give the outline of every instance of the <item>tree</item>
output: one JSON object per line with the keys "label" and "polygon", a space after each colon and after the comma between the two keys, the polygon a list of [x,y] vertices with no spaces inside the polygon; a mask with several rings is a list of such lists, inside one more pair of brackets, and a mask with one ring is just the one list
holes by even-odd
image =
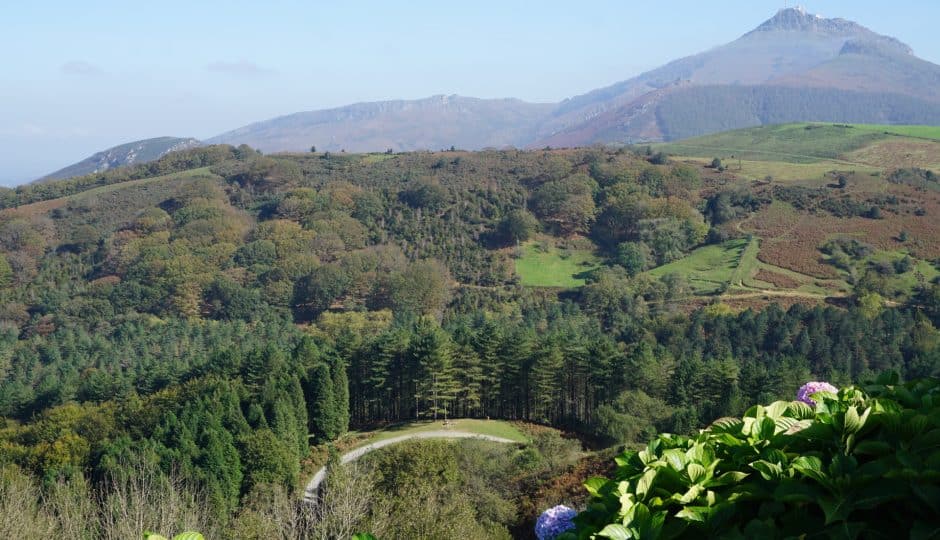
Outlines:
{"label": "tree", "polygon": [[847,185],[847,178],[844,174],[840,174],[837,180],[837,184],[839,188],[844,189]]}
{"label": "tree", "polygon": [[259,429],[243,435],[239,441],[241,459],[246,471],[245,481],[246,491],[256,484],[269,484],[292,485],[296,480],[299,469],[294,453],[269,429]]}
{"label": "tree", "polygon": [[618,246],[617,251],[616,262],[626,270],[628,274],[632,277],[645,270],[649,262],[651,253],[648,247],[644,243],[630,242],[624,242]]}
{"label": "tree", "polygon": [[577,174],[563,179],[546,182],[536,192],[533,198],[533,207],[537,215],[544,221],[550,224],[563,234],[582,233],[588,232],[595,218],[596,209],[593,194],[598,187],[596,182],[585,174]]}
{"label": "tree", "polygon": [[11,284],[13,276],[13,272],[11,267],[6,258],[3,254],[0,254],[0,289],[8,287]]}
{"label": "tree", "polygon": [[347,367],[345,362],[339,355],[335,355],[330,358],[330,370],[332,377],[332,382],[334,398],[334,405],[337,422],[338,434],[342,434],[349,430],[349,413],[350,403],[349,382],[347,374]]}
{"label": "tree", "polygon": [[415,323],[414,332],[409,348],[412,363],[420,367],[420,372],[417,387],[417,405],[416,416],[426,415],[436,420],[440,414],[446,417],[457,392],[452,365],[453,359],[452,345],[448,335],[434,322],[427,318],[421,318]]}
{"label": "tree", "polygon": [[332,378],[329,367],[326,363],[320,362],[308,370],[305,391],[305,398],[308,410],[308,424],[310,433],[315,436],[318,441],[327,441],[335,439],[339,434],[341,423],[339,411],[337,410]]}
{"label": "tree", "polygon": [[312,320],[330,307],[334,301],[344,294],[349,284],[349,277],[343,268],[334,264],[326,264],[315,269],[309,274],[299,280],[295,287],[294,298],[294,305],[298,318],[305,320]]}
{"label": "tree", "polygon": [[443,309],[449,297],[449,285],[450,277],[446,267],[436,260],[422,260],[411,264],[404,270],[392,276],[389,285],[389,299],[392,309],[397,313],[410,313],[414,315],[437,314]]}
{"label": "tree", "polygon": [[315,145],[314,145],[310,147],[310,152],[312,153],[316,153],[317,151],[317,149]]}
{"label": "tree", "polygon": [[518,244],[527,240],[538,230],[539,224],[537,219],[529,212],[523,209],[518,209],[510,212],[501,220],[497,227],[497,234],[505,244]]}
{"label": "tree", "polygon": [[710,167],[714,169],[721,169],[722,167],[722,162],[720,158],[716,157],[711,161]]}

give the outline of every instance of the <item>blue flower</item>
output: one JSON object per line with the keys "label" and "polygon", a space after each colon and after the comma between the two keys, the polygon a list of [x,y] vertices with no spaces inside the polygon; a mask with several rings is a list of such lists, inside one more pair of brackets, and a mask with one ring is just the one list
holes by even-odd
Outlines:
{"label": "blue flower", "polygon": [[576,511],[564,505],[558,505],[543,512],[538,519],[536,523],[535,530],[536,535],[539,540],[553,540],[563,533],[574,528],[573,518],[577,515]]}

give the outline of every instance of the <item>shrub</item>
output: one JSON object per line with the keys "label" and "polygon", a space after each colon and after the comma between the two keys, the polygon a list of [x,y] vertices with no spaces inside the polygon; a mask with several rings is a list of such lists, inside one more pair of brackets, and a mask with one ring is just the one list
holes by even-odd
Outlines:
{"label": "shrub", "polygon": [[592,497],[588,507],[575,518],[577,530],[559,535],[559,539],[630,538],[929,538],[940,524],[940,379],[926,379],[899,385],[897,374],[885,374],[873,385],[812,394],[816,408],[802,402],[778,402],[749,409],[742,418],[721,418],[694,437],[661,435],[640,451],[627,451],[616,459],[619,468],[612,479],[591,478],[584,484]]}

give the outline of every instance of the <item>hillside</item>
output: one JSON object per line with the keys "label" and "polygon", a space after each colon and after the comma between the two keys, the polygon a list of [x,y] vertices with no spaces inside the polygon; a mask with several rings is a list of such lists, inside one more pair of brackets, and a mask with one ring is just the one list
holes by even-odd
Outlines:
{"label": "hillside", "polygon": [[937,89],[940,67],[917,58],[906,44],[843,19],[826,19],[797,8],[786,9],[732,43],[673,62],[639,76],[562,102],[542,127],[541,136],[534,145],[575,146],[596,143],[672,140],[748,126],[798,121],[864,122],[937,124],[940,99]]}
{"label": "hillside", "polygon": [[150,162],[158,159],[171,152],[189,149],[201,145],[198,140],[190,138],[160,137],[123,144],[97,153],[79,162],[52,173],[36,181],[43,182],[80,176],[96,173],[119,167]]}
{"label": "hillside", "polygon": [[829,160],[836,160],[848,164],[855,164],[890,168],[893,161],[898,166],[940,169],[940,128],[927,126],[803,123],[781,124],[736,130],[682,140],[671,143],[655,145],[656,149],[678,156],[727,157],[733,154],[738,158],[748,160],[779,161],[793,163],[816,163]]}
{"label": "hillside", "polygon": [[306,151],[315,145],[319,151],[365,152],[392,149],[396,151],[437,150],[453,147],[472,150],[490,147],[523,146],[533,139],[535,127],[553,105],[526,103],[515,99],[487,100],[457,96],[434,96],[423,100],[364,103],[329,110],[298,113],[253,124],[207,139],[208,144],[246,144],[266,152]]}
{"label": "hillside", "polygon": [[[260,154],[246,147],[216,145],[172,153],[153,162],[0,192],[0,517],[44,515],[23,504],[57,490],[57,504],[94,500],[80,529],[96,539],[116,526],[111,512],[135,493],[157,493],[140,505],[185,499],[199,521],[153,523],[148,512],[111,537],[128,538],[140,531],[198,526],[221,537],[263,538],[292,524],[307,481],[328,459],[330,443],[359,440],[351,431],[394,433],[418,418],[429,431],[444,430],[443,419],[512,420],[530,443],[518,446],[424,441],[392,445],[360,459],[362,476],[337,476],[352,483],[343,500],[358,501],[355,524],[398,538],[424,538],[423,530],[462,530],[468,538],[506,537],[509,530],[529,530],[547,495],[581,501],[574,478],[604,469],[581,460],[577,438],[597,447],[643,442],[656,432],[688,433],[752,404],[791,396],[806,380],[856,381],[890,368],[906,379],[940,373],[940,270],[940,185],[932,170],[842,167],[786,180],[755,181],[732,163],[714,170],[699,158],[601,148],[527,151]],[[781,129],[797,152],[821,129],[804,127]],[[882,127],[858,126],[858,139],[838,152],[861,152]],[[916,141],[934,144],[927,128],[898,127]],[[321,514],[302,517],[304,528],[328,527]],[[826,166],[819,163],[763,162],[776,167]],[[329,509],[327,490],[317,508]],[[573,429],[565,439],[552,428]],[[403,503],[408,512],[385,509]]]}

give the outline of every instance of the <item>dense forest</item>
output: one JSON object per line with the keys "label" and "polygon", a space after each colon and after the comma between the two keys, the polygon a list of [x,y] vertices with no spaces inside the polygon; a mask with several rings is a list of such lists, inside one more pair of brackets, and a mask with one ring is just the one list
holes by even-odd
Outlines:
{"label": "dense forest", "polygon": [[[651,276],[643,271],[676,260],[695,248],[736,234],[724,224],[767,203],[758,196],[706,184],[697,168],[629,150],[505,151],[355,155],[322,153],[264,156],[247,147],[217,146],[176,153],[153,163],[69,180],[24,186],[0,194],[0,468],[15,467],[48,486],[66,480],[105,484],[136,470],[157,470],[198,486],[218,518],[225,522],[267,485],[293,493],[304,480],[300,466],[312,444],[329,443],[350,429],[418,418],[472,417],[519,420],[567,429],[602,444],[632,443],[662,431],[685,433],[756,404],[790,396],[802,383],[817,378],[845,384],[891,368],[907,379],[940,372],[940,288],[928,282],[907,305],[765,305],[736,311],[721,303],[694,303],[682,275]],[[588,273],[584,287],[562,291],[521,286],[511,260],[521,243],[539,236],[596,246],[604,264]],[[462,458],[434,449],[451,466]]]}

